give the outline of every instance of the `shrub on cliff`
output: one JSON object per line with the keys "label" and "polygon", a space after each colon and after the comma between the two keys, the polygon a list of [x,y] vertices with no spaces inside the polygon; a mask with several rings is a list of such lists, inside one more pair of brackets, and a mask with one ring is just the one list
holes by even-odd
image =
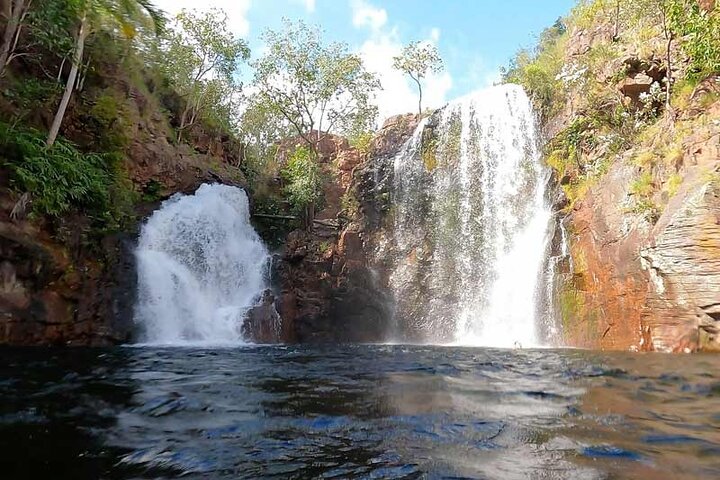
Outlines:
{"label": "shrub on cliff", "polygon": [[313,209],[318,205],[322,198],[322,173],[318,164],[309,148],[305,146],[299,146],[288,158],[287,163],[281,172],[283,178],[286,183],[284,189],[293,210],[304,218],[305,222],[311,222],[314,215]]}
{"label": "shrub on cliff", "polygon": [[73,210],[83,210],[99,222],[98,226],[112,229],[119,226],[127,213],[128,188],[126,179],[115,156],[81,152],[72,143],[60,138],[50,147],[46,147],[44,134],[32,129],[19,129],[5,123],[0,123],[0,149],[3,153],[0,157],[3,167],[9,168],[11,185],[19,192],[28,192],[34,213],[58,217]]}
{"label": "shrub on cliff", "polygon": [[563,19],[558,19],[553,26],[543,31],[535,48],[530,50],[526,49],[521,49],[511,61],[509,68],[503,71],[503,81],[509,83],[515,83],[523,86],[533,101],[535,106],[543,117],[547,118],[555,114],[564,100],[564,89],[561,81],[567,37],[567,29]]}

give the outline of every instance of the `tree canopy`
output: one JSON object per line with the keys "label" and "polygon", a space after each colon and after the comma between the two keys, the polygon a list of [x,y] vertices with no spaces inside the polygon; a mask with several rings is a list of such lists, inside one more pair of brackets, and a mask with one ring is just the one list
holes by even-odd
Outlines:
{"label": "tree canopy", "polygon": [[405,46],[401,54],[393,58],[393,67],[403,72],[409,76],[417,85],[419,97],[418,106],[419,114],[422,114],[422,81],[430,72],[434,73],[438,73],[442,71],[444,67],[443,62],[434,44],[416,41]]}
{"label": "tree canopy", "polygon": [[180,132],[192,125],[201,117],[212,123],[219,124],[226,129],[234,127],[232,120],[238,108],[239,92],[241,86],[236,79],[239,62],[249,59],[250,51],[245,41],[234,36],[230,30],[227,15],[219,10],[213,9],[203,13],[184,10],[179,13],[166,33],[161,40],[162,55],[159,63],[170,84],[183,99],[185,104],[179,123]]}
{"label": "tree canopy", "polygon": [[374,74],[368,72],[359,56],[349,52],[348,45],[341,43],[323,44],[320,31],[300,21],[296,23],[285,20],[283,29],[279,31],[268,30],[263,35],[267,48],[266,54],[254,64],[255,72],[253,86],[257,92],[257,99],[276,112],[280,113],[316,154],[316,146],[328,132],[342,133],[374,124],[377,116],[377,107],[373,104],[374,94],[380,87],[380,83]]}

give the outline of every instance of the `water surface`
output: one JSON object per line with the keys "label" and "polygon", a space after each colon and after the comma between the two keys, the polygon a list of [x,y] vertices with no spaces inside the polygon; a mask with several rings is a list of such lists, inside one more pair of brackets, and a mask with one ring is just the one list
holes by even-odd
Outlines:
{"label": "water surface", "polygon": [[583,351],[470,349],[412,346],[294,346],[213,349],[167,348],[68,349],[3,349],[0,370],[0,466],[3,478],[245,478],[340,478],[621,479],[669,479],[720,478],[720,357],[590,353]]}

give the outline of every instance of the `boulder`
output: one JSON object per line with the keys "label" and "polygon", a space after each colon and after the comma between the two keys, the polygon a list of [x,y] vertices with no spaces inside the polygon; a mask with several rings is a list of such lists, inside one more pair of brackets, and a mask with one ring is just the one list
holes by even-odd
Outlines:
{"label": "boulder", "polygon": [[642,94],[646,94],[650,92],[652,84],[656,81],[653,78],[645,73],[638,73],[633,76],[627,78],[620,83],[619,88],[623,95],[629,98],[634,105],[638,106],[642,104],[641,99]]}
{"label": "boulder", "polygon": [[258,304],[249,310],[246,314],[242,327],[242,332],[245,339],[258,343],[267,344],[280,343],[282,334],[282,320],[275,306],[275,297],[271,290],[265,290],[262,295]]}

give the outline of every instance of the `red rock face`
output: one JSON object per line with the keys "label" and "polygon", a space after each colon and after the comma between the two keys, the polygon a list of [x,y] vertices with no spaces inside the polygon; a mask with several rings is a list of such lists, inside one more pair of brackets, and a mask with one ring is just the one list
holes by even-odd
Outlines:
{"label": "red rock face", "polygon": [[[0,299],[0,344],[45,345],[105,345],[130,341],[133,326],[132,314],[135,292],[135,278],[132,235],[111,235],[100,240],[83,238],[81,232],[90,228],[89,218],[78,215],[51,222],[41,219],[11,218],[11,213],[19,198],[8,189],[6,174],[0,167]],[[244,181],[236,166],[239,147],[227,139],[195,129],[190,133],[190,142],[198,142],[195,146],[170,144],[167,122],[160,114],[140,115],[140,111],[147,107],[146,100],[137,92],[127,107],[137,111],[131,117],[137,122],[128,128],[130,137],[125,166],[136,191],[143,192],[151,183],[158,188],[154,193],[157,197],[167,197],[177,192],[191,193],[204,182],[220,182],[238,185]],[[91,142],[76,112],[70,109],[63,134],[82,145]],[[160,201],[139,205],[137,213],[139,217],[150,214]]]}
{"label": "red rock face", "polygon": [[[311,230],[293,232],[288,236],[284,250],[275,264],[281,290],[276,306],[282,318],[283,340],[288,341],[380,341],[386,339],[391,317],[391,300],[388,296],[387,275],[374,253],[377,243],[382,236],[388,209],[387,196],[378,191],[378,179],[386,176],[387,172],[377,171],[382,166],[393,165],[385,160],[393,157],[412,133],[420,119],[415,115],[402,115],[389,119],[373,139],[371,150],[367,157],[349,146],[344,139],[329,134],[319,148],[320,160],[326,180],[324,186],[325,207],[318,214]],[[280,146],[278,156],[281,163],[287,151],[302,143],[302,139],[289,139]],[[350,198],[356,205],[349,211],[343,203]]]}
{"label": "red rock face", "polygon": [[[628,162],[618,161],[567,218],[575,274],[567,282],[560,302],[563,307],[566,339],[572,345],[608,349],[628,349],[685,352],[720,349],[720,128],[709,120],[706,127],[695,132],[683,141],[683,155],[675,166],[683,180],[676,194],[664,203],[659,192],[654,200],[662,206],[660,217],[654,224],[629,212],[628,203],[632,201],[630,186],[636,177],[635,166]],[[709,118],[720,118],[720,105],[716,104],[704,113]]]}
{"label": "red rock face", "polygon": [[698,0],[698,3],[703,10],[707,11],[711,11],[715,8],[715,4],[716,4],[715,0]]}
{"label": "red rock face", "polygon": [[[366,158],[341,138],[329,134],[319,145],[320,164],[324,174],[323,194],[324,198],[323,209],[316,213],[312,228],[289,233],[282,255],[277,259],[275,267],[281,290],[276,306],[282,318],[282,340],[290,342],[361,341],[377,341],[382,339],[387,325],[379,284],[373,280],[370,268],[369,237],[365,229],[366,217],[360,210],[349,211],[344,203],[349,198],[356,198],[358,191],[356,174]],[[279,147],[278,160],[283,161],[287,152],[302,143],[302,139],[289,139]]]}

